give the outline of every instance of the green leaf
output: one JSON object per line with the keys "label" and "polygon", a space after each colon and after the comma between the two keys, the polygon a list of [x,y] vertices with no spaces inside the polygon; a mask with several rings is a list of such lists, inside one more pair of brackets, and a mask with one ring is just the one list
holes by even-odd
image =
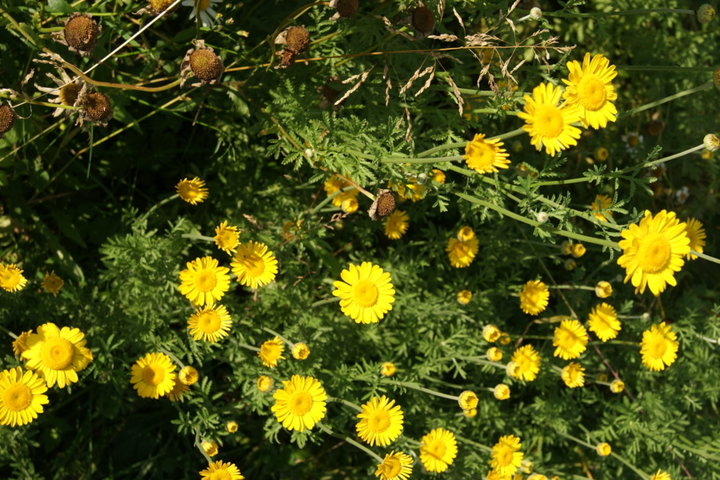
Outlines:
{"label": "green leaf", "polygon": [[73,11],[72,7],[64,0],[48,0],[48,4],[47,9],[50,13],[54,13],[67,14]]}

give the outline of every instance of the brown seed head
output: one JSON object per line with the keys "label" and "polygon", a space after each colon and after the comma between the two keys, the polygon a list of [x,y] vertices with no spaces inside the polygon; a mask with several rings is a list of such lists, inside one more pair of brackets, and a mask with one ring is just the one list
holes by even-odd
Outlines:
{"label": "brown seed head", "polygon": [[338,0],[336,7],[338,13],[341,17],[346,18],[352,17],[358,11],[359,7],[359,0]]}
{"label": "brown seed head", "polygon": [[385,217],[393,212],[395,208],[395,198],[393,193],[387,190],[378,196],[377,211],[378,216]]}
{"label": "brown seed head", "polygon": [[100,92],[92,92],[86,95],[83,105],[83,114],[89,119],[96,122],[103,122],[110,119],[112,112],[112,108],[110,100],[106,95]]}
{"label": "brown seed head", "polygon": [[208,48],[199,48],[190,55],[189,61],[192,72],[201,80],[207,82],[218,79],[224,71],[224,67],[221,58]]}
{"label": "brown seed head", "polygon": [[64,35],[66,43],[71,47],[82,52],[89,52],[94,46],[97,40],[99,33],[99,28],[96,22],[90,16],[81,14],[74,13],[67,21],[64,28]]}
{"label": "brown seed head", "polygon": [[60,88],[58,96],[62,104],[68,106],[74,106],[79,94],[82,87],[74,82],[72,82]]}
{"label": "brown seed head", "polygon": [[303,52],[308,48],[309,42],[309,34],[308,30],[300,26],[291,27],[287,30],[286,35],[287,48],[286,49],[297,55]]}
{"label": "brown seed head", "polygon": [[167,9],[173,2],[173,0],[148,0],[148,5],[152,11],[156,14],[158,14]]}
{"label": "brown seed head", "polygon": [[413,12],[412,19],[412,23],[415,28],[422,33],[426,34],[431,32],[433,30],[435,23],[435,19],[432,11],[427,8],[422,6],[416,8]]}
{"label": "brown seed head", "polygon": [[0,136],[9,131],[13,126],[15,122],[16,115],[12,107],[8,104],[2,104],[0,107]]}

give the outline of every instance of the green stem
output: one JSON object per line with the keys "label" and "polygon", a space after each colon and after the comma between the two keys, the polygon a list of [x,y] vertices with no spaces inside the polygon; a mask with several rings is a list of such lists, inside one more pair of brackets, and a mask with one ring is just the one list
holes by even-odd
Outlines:
{"label": "green stem", "polygon": [[334,432],[328,427],[322,423],[317,423],[317,426],[323,431],[335,437],[343,440],[361,450],[369,455],[378,462],[382,464],[383,459],[372,451],[366,447],[360,444],[347,436],[343,436]]}
{"label": "green stem", "polygon": [[[645,168],[653,166],[657,164],[670,161],[684,156],[699,150],[704,149],[704,144],[699,145],[695,146],[678,153],[664,157],[660,159],[644,163],[641,168]],[[624,174],[626,170],[628,171],[630,170],[626,169],[622,171]]]}
{"label": "green stem", "polygon": [[711,262],[718,264],[720,264],[720,259],[704,254],[691,250],[691,254],[698,256],[698,257]]}
{"label": "green stem", "polygon": [[171,352],[163,347],[158,347],[158,350],[165,354],[169,357],[182,368],[186,365],[177,357]]}
{"label": "green stem", "polygon": [[463,160],[464,157],[460,155],[454,155],[456,156],[436,157],[432,158],[406,157],[402,157],[400,158],[396,157],[386,158],[382,160],[382,163],[405,163],[424,164],[428,164],[450,162],[458,161]]}
{"label": "green stem", "polygon": [[362,408],[356,404],[352,402],[339,398],[332,397],[328,397],[327,401],[332,402],[341,403],[359,412],[362,412]]}
{"label": "green stem", "polygon": [[667,8],[652,8],[650,9],[635,9],[611,12],[590,12],[586,13],[574,12],[564,12],[560,11],[556,12],[543,12],[543,16],[550,17],[573,18],[596,18],[618,16],[622,16],[643,15],[651,13],[671,13],[695,15],[695,11],[689,9]]}
{"label": "green stem", "polygon": [[[466,361],[481,364],[492,366],[504,370],[508,367],[506,365],[488,360],[486,358],[478,356],[467,356],[469,357],[461,356],[457,356],[453,358],[455,358]],[[491,391],[494,389],[490,389]]]}
{"label": "green stem", "polygon": [[311,304],[310,308],[314,308],[322,305],[339,302],[341,298],[337,297],[332,297],[334,298],[330,298],[314,302],[315,303]]}
{"label": "green stem", "polygon": [[168,203],[178,198],[179,198],[179,194],[176,193],[158,202],[149,209],[142,217],[143,220],[146,220],[154,211]]}
{"label": "green stem", "polygon": [[209,464],[213,463],[211,459],[202,447],[199,429],[196,428],[195,431],[195,442],[194,440],[195,445],[206,460]]}
{"label": "green stem", "polygon": [[[626,460],[622,457],[613,452],[611,456],[615,458],[627,466],[636,473],[643,479],[641,480],[647,480],[649,476],[644,472]],[[581,445],[591,449],[595,451],[597,447],[571,435],[556,431],[559,435],[571,440]]]}
{"label": "green stem", "polygon": [[463,437],[459,436],[460,435],[455,435],[456,439],[461,442],[481,449],[486,451],[487,452],[492,452],[492,448]]}
{"label": "green stem", "polygon": [[187,234],[182,234],[181,237],[196,240],[201,240],[206,242],[213,243],[214,242],[214,238],[198,234],[189,233]]}
{"label": "green stem", "polygon": [[550,289],[575,290],[583,290],[594,291],[595,287],[590,286],[586,286],[564,285],[556,285],[552,286],[552,285],[547,287]]}
{"label": "green stem", "polygon": [[410,382],[406,382],[390,380],[383,380],[382,383],[400,386],[416,390],[421,392],[430,394],[438,397],[443,398],[449,399],[457,401],[459,398],[458,396],[446,394],[429,389]]}
{"label": "green stem", "polygon": [[635,114],[674,100],[697,92],[709,89],[713,87],[713,82],[709,81],[699,86],[679,92],[656,101],[648,103],[642,106],[623,112],[618,115],[618,118]]}
{"label": "green stem", "polygon": [[291,347],[295,344],[294,343],[290,341],[283,336],[271,329],[266,327],[262,327],[262,331],[263,330],[277,337]]}
{"label": "green stem", "polygon": [[19,337],[8,329],[0,325],[0,330],[3,331],[8,334],[11,338],[16,339]]}
{"label": "green stem", "polygon": [[243,343],[237,343],[238,346],[242,348],[244,348],[251,351],[258,352],[260,351],[260,348],[256,347]]}

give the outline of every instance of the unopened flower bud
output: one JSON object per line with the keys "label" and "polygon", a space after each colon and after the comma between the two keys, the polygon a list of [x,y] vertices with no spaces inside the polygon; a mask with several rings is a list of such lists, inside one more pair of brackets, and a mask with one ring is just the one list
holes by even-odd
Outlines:
{"label": "unopened flower bud", "polygon": [[541,224],[543,224],[547,222],[549,218],[548,214],[545,212],[538,212],[537,214],[536,212],[536,217],[537,221]]}
{"label": "unopened flower bud", "polygon": [[533,20],[538,20],[542,18],[543,14],[542,10],[538,7],[532,7],[529,13],[529,17]]}
{"label": "unopened flower bud", "polygon": [[720,149],[720,137],[714,134],[708,134],[703,138],[703,143],[706,149],[712,152],[714,152]]}
{"label": "unopened flower bud", "polygon": [[713,20],[716,13],[714,8],[709,4],[703,4],[697,9],[696,13],[699,24],[706,24]]}

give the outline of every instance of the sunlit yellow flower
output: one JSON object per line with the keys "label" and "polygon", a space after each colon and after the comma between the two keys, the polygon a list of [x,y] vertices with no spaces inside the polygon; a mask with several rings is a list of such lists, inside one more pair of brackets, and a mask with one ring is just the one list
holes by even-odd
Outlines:
{"label": "sunlit yellow flower", "polygon": [[279,359],[285,359],[282,355],[285,346],[280,338],[276,337],[264,342],[261,346],[258,355],[265,366],[272,368],[276,367]]}
{"label": "sunlit yellow flower", "polygon": [[603,299],[611,296],[613,291],[612,285],[606,281],[599,281],[595,287],[595,292],[596,296]]}
{"label": "sunlit yellow flower", "polygon": [[25,331],[18,335],[16,339],[12,342],[12,346],[13,352],[15,356],[20,357],[24,351],[28,350],[27,340],[33,332],[30,329],[29,331]]}
{"label": "sunlit yellow flower", "polygon": [[86,340],[83,332],[76,328],[66,327],[60,328],[52,323],[46,323],[36,328],[37,333],[31,333],[27,338],[26,342],[27,349],[21,354],[26,361],[26,366],[40,375],[50,388],[57,383],[58,387],[62,388],[78,381],[77,372],[83,369],[92,359],[92,353],[85,347]]}
{"label": "sunlit yellow flower", "polygon": [[654,295],[658,295],[665,290],[666,284],[677,285],[674,273],[680,270],[684,264],[683,257],[690,252],[690,240],[686,231],[686,224],[679,222],[674,213],[663,210],[654,217],[648,210],[638,224],[631,224],[628,229],[621,232],[623,239],[619,242],[619,246],[623,251],[623,255],[617,259],[618,264],[626,270],[625,282],[631,280],[636,292],[642,294],[648,286]]}
{"label": "sunlit yellow flower", "polygon": [[351,199],[355,200],[359,192],[355,187],[349,188],[353,185],[337,175],[332,175],[324,182],[324,188],[328,197],[335,195],[332,199],[332,204],[337,207],[342,207],[343,202]]}
{"label": "sunlit yellow flower", "polygon": [[43,410],[43,405],[50,402],[45,394],[48,388],[42,378],[31,371],[23,371],[21,366],[9,369],[0,371],[0,425],[7,425],[12,427],[24,425],[33,421]]}
{"label": "sunlit yellow flower", "polygon": [[536,315],[544,311],[548,304],[549,296],[549,291],[547,285],[538,280],[531,280],[524,285],[520,293],[520,306],[521,310],[530,315]]}
{"label": "sunlit yellow flower", "polygon": [[492,347],[487,350],[486,355],[489,361],[498,362],[503,359],[503,353],[501,350],[496,347]]}
{"label": "sunlit yellow flower", "polygon": [[611,207],[612,203],[612,199],[607,195],[597,194],[594,200],[591,204],[592,214],[594,217],[602,222],[608,222],[611,217],[612,219],[612,212],[607,210]]}
{"label": "sunlit yellow flower", "polygon": [[27,281],[23,275],[23,270],[18,267],[14,264],[7,264],[0,263],[0,288],[1,288],[9,292],[15,292],[21,290],[26,285]]}
{"label": "sunlit yellow flower", "polygon": [[604,302],[595,306],[589,315],[588,327],[598,338],[604,342],[615,338],[620,330],[621,325],[614,307]]}
{"label": "sunlit yellow flower", "polygon": [[568,86],[563,96],[570,105],[578,105],[580,109],[580,120],[585,128],[589,126],[596,129],[606,127],[608,121],[612,122],[616,121],[617,110],[612,102],[617,99],[617,95],[611,82],[617,74],[614,65],[610,65],[609,60],[601,54],[591,55],[587,52],[583,59],[582,65],[577,61],[570,61],[567,65],[569,72],[569,78],[562,81]]}
{"label": "sunlit yellow flower", "polygon": [[234,433],[238,431],[238,423],[235,421],[231,420],[226,422],[226,431],[229,433]]}
{"label": "sunlit yellow flower", "polygon": [[502,141],[495,139],[486,139],[484,134],[476,134],[471,142],[466,143],[464,158],[468,166],[477,172],[482,174],[487,173],[495,173],[499,172],[498,168],[507,169],[510,162],[508,159],[509,154],[507,152]]}
{"label": "sunlit yellow flower", "polygon": [[[705,245],[706,235],[705,231],[701,222],[693,218],[691,218],[686,221],[686,233],[689,239],[689,246],[691,250],[702,254]],[[693,260],[699,258],[695,254],[688,253],[685,258]]]}
{"label": "sunlit yellow flower", "polygon": [[586,248],[583,244],[579,243],[575,244],[573,244],[572,249],[572,253],[573,257],[578,258],[582,257],[586,252]]}
{"label": "sunlit yellow flower", "polygon": [[510,398],[511,392],[509,385],[501,384],[496,385],[493,389],[493,396],[498,400],[505,400]]}
{"label": "sunlit yellow flower", "polygon": [[213,239],[217,247],[229,254],[232,253],[239,243],[239,237],[240,233],[238,227],[229,225],[227,221],[222,221],[215,229],[215,236]]}
{"label": "sunlit yellow flower", "polygon": [[492,448],[490,465],[492,469],[504,477],[508,477],[514,474],[520,467],[524,455],[520,450],[522,446],[520,439],[513,435],[501,436],[498,442]]}
{"label": "sunlit yellow flower", "polygon": [[409,224],[409,217],[406,212],[400,210],[396,210],[387,217],[384,223],[384,232],[387,237],[392,240],[396,240],[402,237],[407,232]]}
{"label": "sunlit yellow flower", "polygon": [[[200,471],[201,480],[244,480],[244,477],[236,465],[230,462],[216,461],[209,464],[207,469]],[[201,0],[206,1],[208,0]]]}
{"label": "sunlit yellow flower", "polygon": [[293,357],[298,360],[303,360],[307,359],[310,354],[310,350],[306,343],[298,342],[300,343],[296,343],[292,346],[291,353]]}
{"label": "sunlit yellow flower", "polygon": [[612,448],[610,444],[606,442],[602,442],[598,444],[597,443],[596,447],[596,451],[599,456],[609,456],[612,452]]}
{"label": "sunlit yellow flower", "polygon": [[575,105],[566,104],[558,106],[561,99],[562,87],[556,87],[549,83],[543,83],[533,89],[532,96],[524,95],[525,102],[524,111],[517,115],[527,122],[522,128],[529,133],[531,141],[538,151],[544,146],[547,153],[552,156],[559,152],[577,144],[577,140],[580,136],[580,130],[571,124],[580,120],[580,108]]}
{"label": "sunlit yellow flower", "polygon": [[205,182],[197,177],[190,180],[186,178],[180,181],[176,186],[176,190],[181,199],[193,205],[203,202],[208,196],[208,190],[205,186]]}
{"label": "sunlit yellow flower", "polygon": [[490,343],[496,342],[501,336],[501,332],[498,327],[492,324],[490,324],[483,327],[482,335],[484,340]]}
{"label": "sunlit yellow flower", "polygon": [[471,291],[467,290],[462,290],[458,292],[456,296],[457,300],[461,305],[465,305],[469,304],[472,299],[473,295]]}
{"label": "sunlit yellow flower", "polygon": [[400,452],[395,452],[393,451],[386,455],[380,464],[378,464],[375,474],[376,477],[380,477],[380,480],[407,480],[412,472],[412,467],[413,461],[410,456]]}
{"label": "sunlit yellow flower", "polygon": [[584,386],[584,374],[585,370],[580,364],[575,362],[572,362],[567,365],[561,370],[561,377],[566,386],[570,388],[575,388]]}
{"label": "sunlit yellow flower", "polygon": [[319,381],[313,377],[293,375],[290,380],[283,381],[283,388],[276,390],[273,396],[275,404],[270,408],[280,423],[289,430],[302,431],[310,429],[325,416],[327,395]]}
{"label": "sunlit yellow flower", "polygon": [[583,353],[589,340],[587,332],[583,326],[579,321],[568,319],[561,322],[560,326],[555,328],[553,340],[553,344],[556,348],[554,352],[554,356],[561,358],[565,360],[577,358]]}
{"label": "sunlit yellow flower", "polygon": [[381,375],[388,377],[393,376],[396,372],[396,367],[394,363],[390,362],[384,362],[381,366]]}
{"label": "sunlit yellow flower", "polygon": [[440,184],[444,184],[446,180],[446,176],[444,172],[438,169],[434,169],[431,171],[432,175],[432,180]]}
{"label": "sunlit yellow flower", "polygon": [[182,401],[183,397],[190,389],[189,387],[181,382],[177,378],[173,383],[173,387],[166,395],[171,402]]}
{"label": "sunlit yellow flower", "polygon": [[269,392],[273,388],[274,384],[273,379],[268,376],[262,375],[257,378],[256,382],[256,386],[259,391],[265,393]]}
{"label": "sunlit yellow flower", "polygon": [[175,366],[167,355],[163,353],[149,353],[137,360],[131,368],[131,382],[140,397],[156,399],[169,393],[174,388],[176,377],[175,370]]}
{"label": "sunlit yellow flower", "polygon": [[250,241],[239,244],[231,262],[232,271],[237,277],[238,282],[243,285],[254,289],[266,285],[275,279],[278,271],[277,260],[272,251],[269,250],[267,245],[259,242]]}
{"label": "sunlit yellow flower", "polygon": [[210,441],[204,440],[201,442],[201,446],[203,450],[207,455],[211,457],[217,455],[219,452],[219,445],[214,441]]}
{"label": "sunlit yellow flower", "polygon": [[478,404],[479,400],[477,395],[474,391],[466,390],[461,393],[458,398],[458,403],[461,409],[468,410],[476,408]]}
{"label": "sunlit yellow flower", "polygon": [[356,425],[356,429],[359,437],[365,442],[372,446],[386,446],[396,440],[403,430],[403,413],[401,407],[383,395],[380,397],[374,397],[361,406],[362,411],[357,416],[360,420]]}
{"label": "sunlit yellow flower", "polygon": [[53,296],[56,296],[64,285],[64,281],[57,275],[53,271],[45,274],[41,284],[42,288],[46,291],[53,294]]}
{"label": "sunlit yellow flower", "polygon": [[479,241],[472,229],[466,226],[458,230],[457,238],[450,238],[446,249],[451,265],[456,268],[463,268],[470,265],[478,252],[479,246]]}
{"label": "sunlit yellow flower", "polygon": [[666,472],[662,470],[658,470],[656,473],[651,476],[649,480],[672,480],[670,475]]}
{"label": "sunlit yellow flower", "polygon": [[199,374],[198,370],[191,366],[186,366],[181,368],[178,374],[178,379],[181,383],[185,385],[190,386],[196,383],[199,379]]}
{"label": "sunlit yellow flower", "polygon": [[429,472],[440,473],[445,471],[454,460],[457,454],[457,445],[455,435],[451,432],[442,428],[437,428],[422,437],[420,448],[420,459],[423,465]]}
{"label": "sunlit yellow flower", "polygon": [[229,269],[225,267],[221,267],[216,259],[209,256],[205,256],[186,263],[187,268],[179,273],[180,282],[179,291],[195,305],[200,306],[212,306],[215,302],[220,300],[229,289],[230,284]]}
{"label": "sunlit yellow flower", "polygon": [[611,383],[609,387],[612,393],[621,393],[624,389],[625,385],[623,381],[618,379],[614,379]]}
{"label": "sunlit yellow flower", "polygon": [[533,347],[532,345],[525,345],[515,350],[511,359],[512,368],[508,367],[508,374],[513,377],[527,381],[531,381],[535,380],[540,368],[540,357],[538,353]]}
{"label": "sunlit yellow flower", "polygon": [[663,322],[659,324],[651,326],[648,330],[644,331],[641,344],[641,349],[642,361],[645,366],[652,371],[660,371],[671,365],[676,360],[679,343],[677,339],[676,333],[672,331],[671,326]]}
{"label": "sunlit yellow flower", "polygon": [[221,305],[213,307],[207,306],[205,308],[196,310],[194,314],[188,320],[187,327],[194,340],[202,340],[214,343],[227,336],[232,324],[231,318],[225,306]]}
{"label": "sunlit yellow flower", "polygon": [[343,313],[353,319],[358,323],[375,323],[382,319],[386,313],[392,309],[392,305],[395,300],[395,291],[391,282],[391,275],[380,267],[369,262],[364,262],[359,266],[352,264],[341,272],[341,281],[333,282],[335,289],[332,294],[340,298],[340,306]]}

